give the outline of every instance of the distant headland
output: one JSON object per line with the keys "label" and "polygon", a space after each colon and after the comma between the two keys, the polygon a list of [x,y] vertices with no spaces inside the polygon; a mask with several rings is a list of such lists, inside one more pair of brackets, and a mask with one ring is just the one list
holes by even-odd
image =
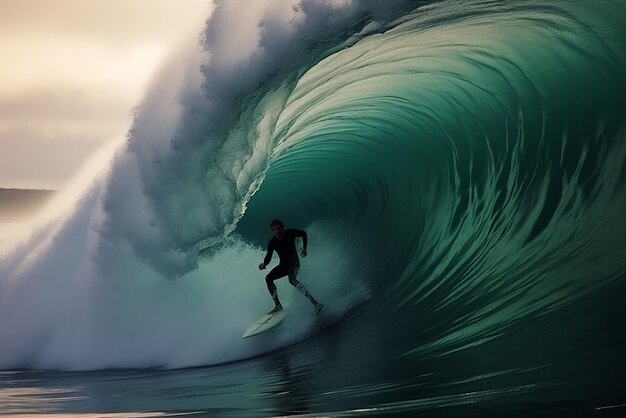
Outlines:
{"label": "distant headland", "polygon": [[0,188],[0,217],[27,217],[35,213],[54,195],[55,191],[49,190],[12,189]]}

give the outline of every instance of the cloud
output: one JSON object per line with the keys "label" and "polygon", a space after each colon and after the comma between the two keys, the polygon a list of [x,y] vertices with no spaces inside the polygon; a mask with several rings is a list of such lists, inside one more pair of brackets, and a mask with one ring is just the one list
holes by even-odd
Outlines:
{"label": "cloud", "polygon": [[13,187],[58,188],[73,175],[90,155],[113,138],[124,133],[130,122],[130,107],[126,100],[108,91],[95,96],[92,92],[69,87],[46,88],[10,97],[0,97],[0,187]]}
{"label": "cloud", "polygon": [[62,87],[54,88],[49,86],[14,96],[4,97],[0,96],[0,123],[41,122],[79,122],[87,120],[109,121],[116,122],[127,119],[130,112],[126,98],[111,92],[104,91],[97,96],[88,91],[69,87]]}
{"label": "cloud", "polygon": [[96,128],[91,131],[87,129],[71,129],[62,126],[54,128],[35,125],[20,125],[0,130],[0,187],[35,188],[55,189],[64,184],[83,164],[87,156],[91,155],[110,139],[115,134],[108,125]]}
{"label": "cloud", "polygon": [[130,112],[138,103],[157,67],[180,42],[192,36],[198,36],[212,6],[209,0],[132,0],[85,1],[81,0],[1,0],[0,5],[0,48],[3,64],[0,68],[0,187],[34,187],[59,188],[72,177],[93,152],[115,137],[124,134],[130,125]]}
{"label": "cloud", "polygon": [[166,43],[185,34],[185,29],[195,28],[199,19],[204,19],[210,5],[207,0],[181,0],[174,2],[163,0],[118,0],[96,1],[74,0],[3,0],[0,4],[0,32],[18,33],[23,32],[39,34],[48,37],[78,37],[95,41],[126,45],[129,43],[142,42],[148,39]]}

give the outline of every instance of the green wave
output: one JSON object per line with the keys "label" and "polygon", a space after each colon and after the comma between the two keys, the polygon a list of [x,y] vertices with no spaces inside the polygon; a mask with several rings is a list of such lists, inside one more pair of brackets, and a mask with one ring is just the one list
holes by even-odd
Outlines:
{"label": "green wave", "polygon": [[[372,313],[421,321],[395,331],[413,335],[400,349],[402,354],[449,353],[523,333],[534,320],[566,311],[624,285],[626,214],[625,165],[626,32],[620,22],[626,17],[625,6],[617,1],[597,4],[538,2],[448,2],[415,11],[384,33],[370,35],[337,51],[311,67],[297,81],[284,101],[270,133],[274,145],[271,163],[236,232],[261,243],[253,231],[277,215],[298,226],[330,221],[363,261],[374,296],[370,304]],[[625,311],[616,300],[601,307],[606,318]],[[423,336],[416,323],[428,322],[429,333]],[[589,329],[583,326],[570,338],[581,338]],[[564,347],[570,340],[557,341],[554,347]]]}

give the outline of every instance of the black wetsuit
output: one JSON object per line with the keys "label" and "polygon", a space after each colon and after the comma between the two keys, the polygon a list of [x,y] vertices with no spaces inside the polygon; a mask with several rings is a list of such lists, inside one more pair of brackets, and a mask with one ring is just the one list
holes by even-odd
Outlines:
{"label": "black wetsuit", "polygon": [[274,250],[278,253],[280,260],[279,265],[272,269],[266,277],[266,283],[269,291],[277,307],[279,307],[280,303],[274,281],[288,275],[290,284],[295,287],[304,294],[307,299],[315,306],[317,312],[321,311],[322,305],[318,303],[308,291],[305,286],[301,283],[296,278],[300,265],[295,243],[297,237],[302,237],[306,249],[307,235],[305,231],[294,229],[285,229],[282,240],[274,236],[269,242],[267,248],[267,253],[264,260],[266,266],[271,260]]}
{"label": "black wetsuit", "polygon": [[[273,281],[288,275],[290,276],[290,283],[292,280],[292,273],[294,281],[300,266],[300,263],[296,248],[295,242],[297,237],[301,237],[306,243],[307,235],[305,231],[294,229],[284,229],[283,240],[274,236],[270,240],[267,247],[267,253],[264,260],[264,264],[269,264],[271,260],[274,250],[278,253],[280,261],[278,266],[271,270],[267,276],[267,280]],[[291,283],[295,286],[297,283]]]}

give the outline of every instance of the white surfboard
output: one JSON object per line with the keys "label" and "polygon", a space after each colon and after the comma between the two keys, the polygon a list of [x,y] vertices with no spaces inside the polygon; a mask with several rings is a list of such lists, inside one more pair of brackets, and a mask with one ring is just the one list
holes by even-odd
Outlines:
{"label": "white surfboard", "polygon": [[254,336],[267,331],[271,329],[280,324],[287,314],[288,306],[283,305],[283,309],[273,314],[267,314],[263,316],[252,325],[248,329],[243,335],[242,338],[246,338]]}

